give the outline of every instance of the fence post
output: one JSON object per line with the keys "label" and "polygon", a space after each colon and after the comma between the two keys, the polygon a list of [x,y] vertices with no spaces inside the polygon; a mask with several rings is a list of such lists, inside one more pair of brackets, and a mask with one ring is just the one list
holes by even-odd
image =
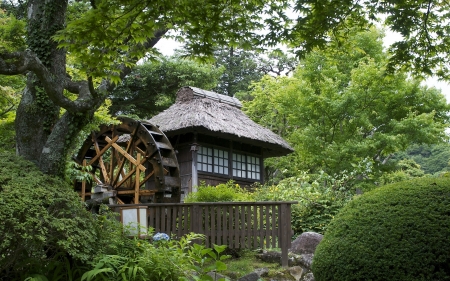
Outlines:
{"label": "fence post", "polygon": [[291,223],[290,204],[283,203],[282,202],[280,206],[279,227],[279,235],[281,247],[282,256],[282,260],[281,261],[282,267],[287,267],[288,265],[288,250],[290,246],[291,234],[292,230],[291,229]]}

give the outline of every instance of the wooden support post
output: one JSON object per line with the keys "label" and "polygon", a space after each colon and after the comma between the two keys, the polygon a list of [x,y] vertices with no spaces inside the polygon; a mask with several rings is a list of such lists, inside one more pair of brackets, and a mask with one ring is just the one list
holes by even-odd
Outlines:
{"label": "wooden support post", "polygon": [[279,221],[278,236],[280,240],[280,244],[282,253],[281,261],[282,267],[288,267],[288,250],[290,246],[291,232],[290,208],[290,204],[282,203],[279,207]]}
{"label": "wooden support post", "polygon": [[[140,181],[140,169],[138,168],[136,168],[135,179],[134,202],[135,204],[139,204],[139,199]],[[139,153],[137,153],[136,166],[142,165],[140,164],[141,158],[141,154]]]}

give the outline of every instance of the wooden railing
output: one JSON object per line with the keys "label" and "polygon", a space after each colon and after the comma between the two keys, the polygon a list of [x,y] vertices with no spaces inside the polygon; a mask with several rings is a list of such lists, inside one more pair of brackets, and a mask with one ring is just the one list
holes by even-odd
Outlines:
{"label": "wooden railing", "polygon": [[190,232],[204,234],[206,238],[205,243],[208,248],[213,244],[226,245],[233,249],[281,248],[282,254],[282,265],[287,267],[288,261],[287,253],[291,245],[292,230],[291,225],[291,205],[298,202],[216,202],[214,203],[172,203],[150,204],[109,205],[114,211],[119,212],[121,208],[135,206],[147,206],[148,226],[154,228],[156,232],[162,232],[179,237]]}

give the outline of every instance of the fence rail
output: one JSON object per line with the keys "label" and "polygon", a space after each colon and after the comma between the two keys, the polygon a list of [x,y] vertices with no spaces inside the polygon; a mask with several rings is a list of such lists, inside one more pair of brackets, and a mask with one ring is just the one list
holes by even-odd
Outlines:
{"label": "fence rail", "polygon": [[[126,207],[143,206],[147,207],[148,226],[154,228],[156,232],[163,232],[180,237],[191,232],[200,233],[206,236],[205,246],[209,247],[213,244],[226,245],[231,248],[237,249],[276,248],[281,248],[282,254],[282,265],[287,267],[288,261],[287,253],[291,245],[292,232],[291,223],[291,205],[298,202],[292,201],[288,202],[226,202],[204,203],[171,203],[149,204],[136,204],[126,205]],[[109,205],[114,211],[119,212],[125,205]]]}

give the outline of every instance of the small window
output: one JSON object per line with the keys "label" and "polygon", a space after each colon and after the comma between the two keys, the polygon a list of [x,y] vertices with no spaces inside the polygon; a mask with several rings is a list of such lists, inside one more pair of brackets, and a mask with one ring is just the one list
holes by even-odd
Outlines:
{"label": "small window", "polygon": [[260,180],[260,161],[258,157],[241,154],[233,153],[233,161],[232,165],[233,169],[233,176],[236,177],[247,178],[256,180]]}
{"label": "small window", "polygon": [[200,147],[197,153],[197,167],[198,171],[201,171],[213,173],[224,174],[228,175],[228,151],[206,147]]}
{"label": "small window", "polygon": [[200,147],[197,154],[197,164],[198,164],[197,168],[199,171],[212,172],[213,172],[213,149],[211,148],[204,147]]}
{"label": "small window", "polygon": [[214,149],[214,173],[224,174],[228,175],[228,151],[221,150],[219,149]]}
{"label": "small window", "polygon": [[232,165],[233,169],[233,177],[239,177],[246,178],[246,167],[245,169],[246,164],[245,155],[234,153],[233,154],[233,161]]}

